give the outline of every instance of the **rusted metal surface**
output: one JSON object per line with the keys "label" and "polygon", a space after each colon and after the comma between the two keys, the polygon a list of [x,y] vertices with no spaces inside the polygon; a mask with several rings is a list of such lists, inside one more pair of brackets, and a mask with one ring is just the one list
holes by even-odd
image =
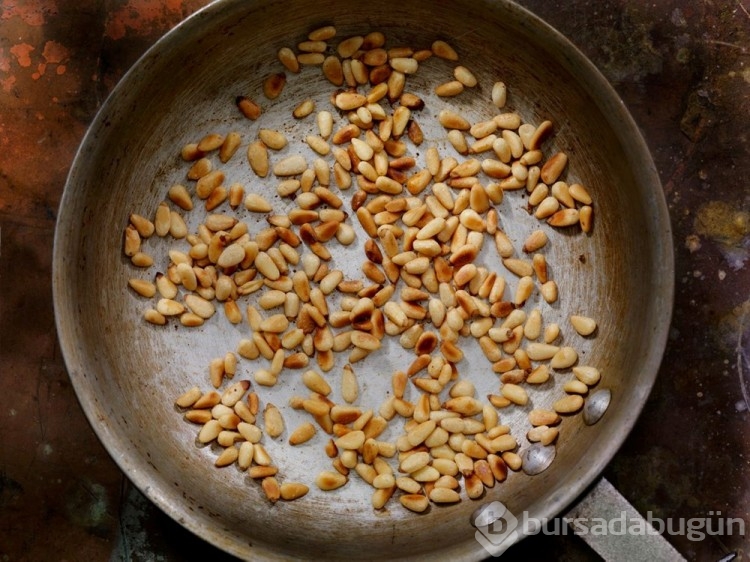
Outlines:
{"label": "rusted metal surface", "polygon": [[[750,19],[746,4],[732,0],[718,2],[540,1],[520,2],[568,36],[609,78],[635,118],[651,148],[670,207],[674,236],[677,290],[670,342],[656,387],[633,433],[605,473],[638,510],[660,517],[706,517],[709,511],[750,521],[748,510],[748,407],[739,384],[750,355],[748,321],[750,276],[746,261],[748,243],[748,124],[750,77],[747,54]],[[220,560],[222,555],[179,527],[136,493],[101,447],[80,410],[57,348],[50,287],[51,244],[58,204],[71,158],[98,106],[124,72],[153,41],[204,2],[154,1],[64,3],[51,0],[26,4],[5,3],[0,9],[0,328],[0,378],[5,400],[0,415],[0,555],[12,560],[65,559],[187,559],[200,552]],[[594,556],[576,537],[537,537],[525,541],[508,552],[529,558],[581,559]],[[747,549],[747,539],[738,536],[710,537],[700,543],[673,535],[669,539],[687,559],[716,559],[728,552]]]}

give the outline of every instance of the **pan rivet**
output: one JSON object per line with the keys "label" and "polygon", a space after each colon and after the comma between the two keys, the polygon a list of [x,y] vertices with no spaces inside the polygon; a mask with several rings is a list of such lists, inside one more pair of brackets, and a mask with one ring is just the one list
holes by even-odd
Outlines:
{"label": "pan rivet", "polygon": [[592,425],[598,422],[602,417],[608,408],[611,400],[611,391],[608,389],[600,389],[590,395],[585,404],[582,412],[584,422],[588,425]]}
{"label": "pan rivet", "polygon": [[525,450],[522,454],[523,463],[522,468],[525,473],[529,475],[535,475],[540,473],[547,469],[555,458],[556,450],[555,446],[544,446],[540,444],[534,444]]}

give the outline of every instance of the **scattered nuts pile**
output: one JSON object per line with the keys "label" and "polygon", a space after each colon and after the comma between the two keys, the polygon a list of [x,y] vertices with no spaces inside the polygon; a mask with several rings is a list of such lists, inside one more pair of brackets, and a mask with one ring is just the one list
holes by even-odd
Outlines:
{"label": "scattered nuts pile", "polygon": [[[527,441],[547,445],[555,443],[563,417],[581,411],[589,389],[601,380],[597,368],[579,364],[575,348],[561,344],[561,326],[543,321],[542,309],[526,306],[536,290],[547,304],[558,300],[558,287],[549,274],[544,249],[550,242],[545,229],[536,229],[521,243],[520,253],[501,228],[499,207],[506,191],[526,190],[529,214],[553,227],[592,231],[592,200],[583,185],[564,181],[568,159],[562,151],[547,156],[542,148],[554,125],[524,123],[518,113],[504,111],[508,89],[501,81],[491,87],[491,118],[473,123],[447,107],[436,114],[453,151],[442,155],[436,145],[425,147],[423,168],[416,157],[425,138],[418,119],[428,118],[422,97],[407,88],[407,79],[426,63],[452,66],[454,76],[434,88],[438,97],[449,98],[478,85],[476,78],[446,41],[435,41],[430,49],[386,48],[382,32],[346,38],[334,45],[335,27],[316,28],[295,50],[282,47],[277,56],[284,69],[263,81],[264,103],[243,95],[236,99],[237,108],[249,121],[263,120],[263,106],[282,95],[288,76],[317,66],[332,85],[330,104],[306,98],[295,107],[289,121],[314,120],[315,133],[292,139],[280,130],[252,127],[258,138],[244,140],[241,132],[211,133],[182,148],[187,185],[173,185],[150,219],[133,213],[124,233],[124,252],[137,268],[150,268],[156,263],[143,244],[152,235],[174,239],[165,273],[128,281],[133,292],[156,303],[144,312],[145,321],[160,326],[177,319],[185,327],[200,327],[221,308],[231,324],[248,323],[250,335],[207,367],[212,390],[190,389],[175,401],[187,421],[200,425],[198,443],[219,445],[216,467],[235,465],[258,481],[270,501],[297,499],[309,491],[305,483],[277,481],[278,472],[262,440],[286,438],[293,448],[326,434],[324,450],[333,465],[313,481],[321,491],[345,487],[352,471],[373,487],[372,507],[381,509],[398,489],[401,505],[414,512],[424,512],[431,503],[455,503],[464,495],[474,499],[521,467],[518,438],[500,420],[498,409],[529,404],[528,387],[572,372],[553,408],[529,410]],[[387,335],[415,354],[412,362],[391,375],[391,391],[376,411],[358,406],[361,388],[354,365],[379,350]],[[281,372],[297,369],[310,395],[292,397],[287,405],[264,404],[248,379],[232,382],[243,359],[251,361],[256,388],[278,385]],[[470,378],[461,376],[462,338],[474,337],[499,379],[498,392],[480,399]],[[252,176],[265,181],[262,193],[248,192],[221,169],[243,147]],[[357,243],[363,248],[361,276],[349,279],[335,267],[337,248]],[[248,213],[264,215],[268,226],[255,233],[237,217],[242,205]],[[569,323],[582,336],[596,335],[596,321],[574,314]],[[292,428],[285,428],[284,408],[306,411],[310,420]],[[312,161],[300,152],[279,158],[273,154],[301,141],[314,153]],[[394,440],[379,439],[394,419],[403,420],[403,432]],[[483,265],[479,257],[488,236],[499,255]],[[195,233],[189,231],[184,216],[197,211],[205,214]],[[511,296],[503,274],[518,278]],[[337,358],[345,353],[347,362],[335,372]],[[332,400],[334,378],[342,401]]]}

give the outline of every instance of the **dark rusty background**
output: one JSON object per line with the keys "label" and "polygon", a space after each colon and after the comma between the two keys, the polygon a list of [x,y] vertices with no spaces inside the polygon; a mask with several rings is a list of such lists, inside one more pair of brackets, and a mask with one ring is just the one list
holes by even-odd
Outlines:
{"label": "dark rusty background", "polygon": [[[750,242],[750,57],[750,4],[745,0],[661,0],[652,4],[635,0],[522,0],[525,5],[571,39],[611,81],[638,123],[653,153],[670,210],[675,239],[677,291],[670,340],[655,389],[636,428],[605,474],[638,509],[659,518],[740,517],[750,524],[750,439],[746,430],[750,419],[740,380],[750,369],[750,267],[746,264]],[[0,3],[0,390],[0,560],[157,560],[230,559],[179,527],[133,489],[99,443],[76,401],[57,344],[51,294],[51,257],[56,214],[67,171],[87,127],[110,90],[139,55],[172,26],[207,2],[203,0],[6,0]],[[509,558],[576,560],[598,559],[579,538],[536,536],[511,549]],[[750,539],[736,534],[697,541],[670,535],[669,540],[689,560],[715,560],[732,551],[744,560]],[[640,306],[637,293],[631,305]]]}

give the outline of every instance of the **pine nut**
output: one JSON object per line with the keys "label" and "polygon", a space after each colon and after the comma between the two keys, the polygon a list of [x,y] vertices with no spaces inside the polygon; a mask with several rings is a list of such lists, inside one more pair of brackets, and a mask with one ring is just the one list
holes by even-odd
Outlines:
{"label": "pine nut", "polygon": [[323,471],[317,475],[315,482],[319,489],[326,491],[331,491],[339,488],[343,486],[347,483],[347,477],[337,472],[331,471]]}
{"label": "pine nut", "polygon": [[417,72],[418,68],[418,62],[415,58],[399,57],[389,59],[389,63],[394,70],[406,74],[413,74]]}
{"label": "pine nut", "polygon": [[465,67],[460,65],[454,68],[454,77],[466,87],[472,88],[476,86],[478,82],[476,78],[472,72]]}
{"label": "pine nut", "polygon": [[241,399],[250,387],[249,381],[243,380],[235,383],[225,390],[221,397],[221,403],[227,406],[232,406]]}
{"label": "pine nut", "polygon": [[403,506],[411,511],[418,513],[424,512],[429,506],[429,498],[423,495],[415,493],[408,494],[405,494],[400,496],[399,500]]}
{"label": "pine nut", "polygon": [[526,352],[529,358],[534,361],[543,361],[548,360],[555,356],[559,352],[560,348],[556,346],[546,343],[541,343],[531,342],[526,347]]}
{"label": "pine nut", "polygon": [[510,271],[519,277],[530,277],[533,273],[533,264],[527,260],[516,258],[507,258],[503,260],[503,265]]}
{"label": "pine nut", "polygon": [[559,336],[560,330],[559,325],[555,323],[551,323],[546,326],[544,330],[544,343],[550,344],[554,342]]}
{"label": "pine nut", "polygon": [[435,92],[438,96],[443,97],[452,97],[456,96],[461,93],[464,89],[464,84],[458,80],[454,80],[439,85],[435,88]]}
{"label": "pine nut", "polygon": [[583,336],[589,336],[595,331],[597,326],[595,321],[591,318],[583,316],[577,315],[571,315],[570,320],[571,324],[578,333]]}
{"label": "pine nut", "polygon": [[288,501],[292,501],[301,497],[302,497],[308,493],[309,489],[305,484],[294,482],[285,482],[280,485],[280,496],[282,500]]}
{"label": "pine nut", "polygon": [[515,384],[508,383],[502,386],[501,391],[502,396],[514,403],[522,406],[528,404],[528,396],[524,388]]}
{"label": "pine nut", "polygon": [[562,209],[555,212],[550,216],[548,217],[547,221],[551,226],[560,227],[571,226],[579,223],[580,218],[578,209]]}
{"label": "pine nut", "polygon": [[567,155],[563,152],[558,152],[552,156],[546,161],[541,170],[541,180],[548,185],[552,185],[560,176],[567,165],[568,160]]}
{"label": "pine nut", "polygon": [[558,295],[558,289],[555,281],[551,280],[542,284],[540,288],[540,292],[547,303],[553,303],[557,301]]}
{"label": "pine nut", "polygon": [[523,248],[524,253],[533,253],[544,247],[546,244],[548,239],[546,233],[541,230],[536,230],[529,235],[524,243]]}
{"label": "pine nut", "polygon": [[302,155],[293,155],[285,158],[275,164],[273,170],[274,175],[281,177],[293,176],[302,174],[307,168],[307,163]]}
{"label": "pine nut", "polygon": [[441,110],[438,116],[438,119],[441,125],[447,129],[470,130],[471,126],[467,120],[455,112],[448,110]]}
{"label": "pine nut", "polygon": [[391,497],[395,490],[395,486],[389,486],[391,487],[381,488],[376,490],[373,494],[371,503],[374,509],[382,509]]}
{"label": "pine nut", "polygon": [[439,488],[435,487],[429,494],[429,499],[435,503],[456,503],[460,501],[460,497],[459,493],[454,490],[447,488]]}
{"label": "pine nut", "polygon": [[262,85],[264,96],[270,100],[276,99],[281,93],[286,83],[286,76],[283,72],[272,74],[265,78]]}
{"label": "pine nut", "polygon": [[491,93],[491,98],[494,105],[499,108],[503,108],[505,105],[507,97],[507,88],[503,82],[496,82],[493,86]]}
{"label": "pine nut", "polygon": [[278,279],[281,275],[279,269],[275,263],[266,252],[259,252],[254,261],[254,263],[259,272],[265,277],[273,281]]}
{"label": "pine nut", "polygon": [[545,256],[542,254],[535,254],[532,259],[532,266],[535,274],[540,283],[546,283],[548,280],[547,264]]}
{"label": "pine nut", "polygon": [[432,43],[431,49],[432,53],[436,56],[450,61],[454,61],[458,60],[458,55],[453,47],[446,42],[442,40],[437,40]]}
{"label": "pine nut", "polygon": [[278,50],[277,56],[279,60],[285,68],[289,71],[293,73],[299,73],[300,67],[295,54],[289,47],[284,47]]}
{"label": "pine nut", "polygon": [[584,395],[588,393],[588,388],[586,384],[577,379],[575,380],[571,380],[567,382],[563,385],[563,389],[566,393],[573,394],[579,394]]}
{"label": "pine nut", "polygon": [[253,120],[257,120],[261,113],[261,108],[257,103],[250,99],[244,96],[238,96],[236,99],[236,104],[241,113],[247,118]]}
{"label": "pine nut", "polygon": [[568,191],[571,197],[575,200],[587,206],[592,204],[592,199],[588,192],[583,185],[578,183],[574,183],[569,186]]}
{"label": "pine nut", "polygon": [[577,352],[572,347],[566,346],[559,349],[559,351],[550,359],[550,366],[554,369],[565,369],[571,367],[577,361],[578,357]]}
{"label": "pine nut", "polygon": [[331,387],[321,375],[313,370],[308,370],[303,375],[302,379],[305,386],[312,391],[322,395],[327,396],[331,391]]}
{"label": "pine nut", "polygon": [[557,413],[564,414],[571,414],[577,412],[583,407],[584,401],[582,396],[575,394],[572,394],[560,399],[553,404],[553,408]]}
{"label": "pine nut", "polygon": [[593,210],[591,206],[585,205],[580,208],[579,213],[579,220],[581,228],[584,233],[589,233],[593,226]]}
{"label": "pine nut", "polygon": [[555,411],[542,409],[535,409],[528,413],[529,422],[534,426],[550,426],[559,423],[560,417]]}
{"label": "pine nut", "polygon": [[530,276],[524,276],[519,280],[514,300],[514,304],[518,307],[523,306],[530,296],[535,286],[533,280]]}
{"label": "pine nut", "polygon": [[247,158],[250,165],[255,174],[260,177],[266,177],[269,170],[268,152],[265,144],[261,141],[254,141],[248,146],[247,153]]}
{"label": "pine nut", "polygon": [[335,440],[335,444],[339,449],[352,450],[357,450],[365,443],[365,433],[360,430],[352,431],[342,436]]}
{"label": "pine nut", "polygon": [[550,192],[560,203],[566,207],[571,208],[575,206],[575,202],[570,194],[568,184],[562,181],[556,181],[552,186]]}
{"label": "pine nut", "polygon": [[572,369],[574,374],[578,380],[589,386],[595,386],[599,381],[601,377],[600,371],[594,367],[590,366],[574,366]]}
{"label": "pine nut", "polygon": [[295,446],[306,442],[313,438],[317,431],[315,427],[312,423],[306,422],[296,428],[289,436],[289,444]]}

